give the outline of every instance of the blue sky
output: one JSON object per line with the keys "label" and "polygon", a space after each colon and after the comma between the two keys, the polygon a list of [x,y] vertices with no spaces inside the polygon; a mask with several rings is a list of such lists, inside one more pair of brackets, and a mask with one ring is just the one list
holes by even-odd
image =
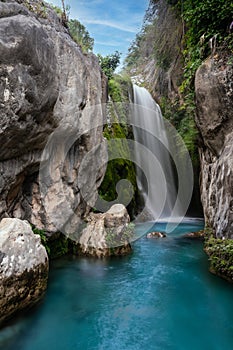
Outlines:
{"label": "blue sky", "polygon": [[[115,1],[108,0],[66,0],[65,3],[71,7],[70,14],[70,18],[77,19],[82,23],[83,23],[95,41],[94,52],[104,55],[111,54],[117,50],[122,53],[122,60],[123,60],[131,43],[141,28],[145,11],[148,6],[149,0],[113,0]],[[49,0],[50,3],[61,7],[61,0]]]}

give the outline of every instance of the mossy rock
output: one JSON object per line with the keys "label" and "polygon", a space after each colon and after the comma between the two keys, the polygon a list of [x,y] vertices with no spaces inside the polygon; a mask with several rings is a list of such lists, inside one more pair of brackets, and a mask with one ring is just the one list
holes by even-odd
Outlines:
{"label": "mossy rock", "polygon": [[232,283],[233,283],[233,239],[226,239],[216,238],[212,235],[210,235],[205,239],[204,249],[209,257],[210,265],[210,272],[219,276],[223,278]]}

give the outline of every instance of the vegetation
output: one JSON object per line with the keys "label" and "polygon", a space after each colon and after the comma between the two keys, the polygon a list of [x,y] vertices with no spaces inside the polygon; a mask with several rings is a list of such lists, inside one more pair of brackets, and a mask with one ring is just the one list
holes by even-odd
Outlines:
{"label": "vegetation", "polygon": [[[136,208],[138,207],[139,197],[136,180],[136,172],[134,163],[130,159],[130,152],[126,140],[133,138],[132,130],[127,122],[128,118],[129,98],[129,92],[132,88],[130,78],[126,76],[114,75],[109,81],[109,94],[110,100],[108,104],[108,122],[104,128],[104,137],[108,140],[114,140],[118,148],[118,153],[122,157],[115,159],[109,161],[107,167],[104,179],[100,187],[99,192],[102,198],[109,202],[114,201],[117,197],[116,187],[118,182],[123,179],[128,180],[131,184],[133,186],[125,189],[124,199],[128,199],[133,198],[127,208],[130,215],[132,218],[136,213]],[[110,142],[109,147],[109,154],[114,151]],[[133,189],[134,193],[132,198],[132,187]]]}
{"label": "vegetation", "polygon": [[55,259],[59,257],[63,256],[69,253],[72,253],[73,243],[70,239],[63,234],[61,233],[57,233],[56,236],[53,237],[48,240],[48,245],[50,250],[49,255],[50,259]]}
{"label": "vegetation", "polygon": [[100,65],[103,71],[108,78],[109,79],[111,79],[117,67],[119,66],[120,62],[121,53],[117,51],[114,51],[116,52],[110,55],[104,56],[103,56],[99,54],[97,55],[99,60]]}
{"label": "vegetation", "polygon": [[200,0],[151,0],[145,18],[143,28],[130,47],[125,63],[125,69],[130,75],[144,74],[145,70],[149,72],[145,79],[150,83],[146,85],[158,99],[164,116],[174,125],[183,138],[190,153],[194,165],[198,164],[197,139],[198,132],[194,123],[195,109],[194,82],[195,72],[205,58],[214,53],[216,49],[233,51],[233,38],[229,28],[233,18],[233,4],[231,0],[210,0],[206,1]]}
{"label": "vegetation", "polygon": [[70,32],[71,35],[74,41],[79,44],[84,52],[89,52],[93,50],[94,43],[94,39],[90,37],[89,33],[86,29],[84,25],[83,25],[76,19],[72,19],[68,21],[68,25]]}
{"label": "vegetation", "polygon": [[211,272],[220,276],[226,279],[231,282],[233,282],[233,239],[223,239],[215,238],[212,233],[209,233],[205,241],[205,251],[209,257],[210,265],[210,270]]}
{"label": "vegetation", "polygon": [[[228,50],[233,49],[233,44],[230,45],[232,39],[232,34],[229,33],[230,24],[233,18],[233,4],[231,0],[209,0],[207,1],[195,0],[195,7],[192,0],[180,1],[176,4],[179,9],[185,28],[185,34],[183,40],[184,47],[182,52],[184,60],[184,69],[183,80],[179,88],[180,93],[183,97],[183,103],[181,107],[183,109],[187,112],[188,118],[187,118],[181,122],[180,127],[181,134],[194,160],[197,161],[197,157],[194,156],[197,137],[198,132],[195,127],[194,119],[195,109],[194,84],[195,72],[205,58],[216,53],[216,48],[221,49],[223,48]],[[183,133],[182,126],[185,124],[187,132]]]}
{"label": "vegetation", "polygon": [[23,4],[28,8],[28,10],[34,13],[38,16],[43,18],[47,18],[47,14],[46,7],[43,2],[36,2],[28,0],[23,0]]}
{"label": "vegetation", "polygon": [[211,0],[205,1],[199,0],[195,0],[195,7],[192,0],[180,1],[177,3],[177,7],[184,22],[186,31],[185,30],[183,55],[185,63],[184,70],[184,78],[180,88],[181,93],[187,94],[194,91],[194,79],[195,73],[202,61],[204,59],[210,55],[215,53],[216,47],[220,48],[222,46],[227,47],[232,50],[233,48],[233,37],[229,30],[233,17],[233,4],[231,0]]}
{"label": "vegetation", "polygon": [[91,52],[93,49],[94,43],[94,39],[92,38],[87,30],[84,25],[80,23],[77,19],[69,19],[69,12],[70,8],[69,6],[65,6],[64,1],[62,3],[63,9],[60,8],[51,4],[51,6],[56,12],[61,19],[64,24],[68,27],[70,34],[72,38],[77,44],[81,46],[83,52]]}
{"label": "vegetation", "polygon": [[36,234],[40,236],[42,245],[44,246],[46,250],[48,255],[50,255],[50,248],[48,244],[48,239],[45,233],[45,231],[37,228],[33,225],[31,225],[32,230],[34,234]]}
{"label": "vegetation", "polygon": [[136,38],[129,51],[129,53],[125,61],[125,69],[134,75],[140,74],[144,75],[144,71],[149,71],[145,84],[146,86],[158,100],[164,117],[168,119],[181,135],[189,151],[194,165],[198,163],[197,138],[197,130],[194,121],[195,108],[194,97],[194,89],[184,92],[181,87],[185,79],[182,68],[183,61],[182,54],[182,47],[183,27],[180,15],[176,7],[178,6],[177,1],[160,0],[151,2],[145,18],[145,23],[141,31]]}
{"label": "vegetation", "polygon": [[42,245],[44,246],[50,259],[55,259],[69,253],[76,253],[75,250],[75,245],[72,240],[71,240],[63,234],[58,232],[54,237],[53,235],[50,239],[46,234],[45,230],[39,229],[33,225],[31,225],[34,234],[38,234],[40,236]]}

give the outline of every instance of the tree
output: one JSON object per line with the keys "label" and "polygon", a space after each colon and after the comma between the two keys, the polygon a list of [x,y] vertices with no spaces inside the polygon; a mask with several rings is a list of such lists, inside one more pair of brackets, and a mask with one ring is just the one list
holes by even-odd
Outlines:
{"label": "tree", "polygon": [[119,51],[114,51],[116,52],[110,55],[104,56],[103,56],[99,54],[97,55],[99,60],[100,65],[103,71],[108,78],[109,79],[111,79],[115,70],[118,66],[120,64],[120,60],[121,54]]}
{"label": "tree", "polygon": [[69,19],[68,25],[70,32],[71,35],[74,41],[76,42],[82,47],[83,51],[88,52],[92,51],[93,49],[94,43],[94,39],[90,37],[89,33],[86,29],[84,25],[82,25],[79,21],[75,19],[71,19],[70,21]]}
{"label": "tree", "polygon": [[64,0],[61,0],[62,4],[62,8],[63,10],[61,16],[62,21],[65,26],[67,27],[68,23],[69,13],[68,15],[70,7],[69,5],[65,6],[65,4]]}

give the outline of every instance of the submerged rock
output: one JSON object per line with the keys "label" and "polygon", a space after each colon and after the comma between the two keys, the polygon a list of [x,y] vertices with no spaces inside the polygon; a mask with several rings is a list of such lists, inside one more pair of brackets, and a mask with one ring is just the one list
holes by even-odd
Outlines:
{"label": "submerged rock", "polygon": [[33,233],[28,222],[17,219],[5,218],[0,222],[0,325],[14,314],[20,310],[30,307],[39,301],[43,296],[47,286],[48,270],[48,257],[45,249],[40,240],[40,236]]}
{"label": "submerged rock", "polygon": [[87,226],[83,229],[77,241],[78,254],[92,256],[100,258],[100,257],[116,255],[124,255],[131,252],[130,240],[133,234],[133,227],[130,223],[130,218],[124,205],[116,204],[111,207],[106,213],[100,214],[90,214],[88,220]]}
{"label": "submerged rock", "polygon": [[147,238],[162,238],[166,237],[166,234],[161,232],[151,232],[147,234]]}
{"label": "submerged rock", "polygon": [[183,235],[182,237],[185,238],[195,239],[200,240],[204,240],[204,239],[206,235],[205,236],[205,231],[203,230],[195,232],[190,232]]}

